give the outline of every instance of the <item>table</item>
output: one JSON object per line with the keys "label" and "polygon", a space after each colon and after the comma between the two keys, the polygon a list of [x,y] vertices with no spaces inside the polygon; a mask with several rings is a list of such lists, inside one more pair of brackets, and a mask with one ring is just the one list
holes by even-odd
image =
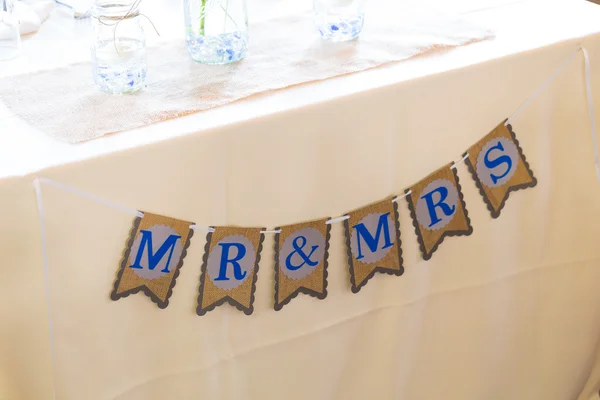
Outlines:
{"label": "table", "polygon": [[[46,294],[39,222],[32,182],[35,176],[48,177],[132,208],[187,219],[203,225],[273,226],[327,216],[335,216],[400,191],[447,162],[459,159],[462,152],[515,110],[580,44],[590,52],[594,93],[600,97],[600,7],[583,1],[531,1],[508,3],[466,15],[497,30],[497,39],[377,69],[259,96],[210,111],[73,146],[51,140],[3,110],[0,114],[0,249],[3,258],[0,285],[0,399],[52,399],[54,386],[57,399],[141,399],[186,398],[235,399],[505,399],[596,399],[600,383],[600,257],[596,240],[600,234],[600,191],[595,176],[582,62],[580,56],[513,122],[514,129],[539,182],[537,187],[512,195],[500,219],[492,220],[464,165],[458,170],[474,231],[470,237],[449,239],[428,262],[421,260],[406,205],[399,206],[406,273],[401,277],[377,276],[357,295],[350,293],[341,224],[332,227],[328,299],[321,301],[302,295],[277,313],[272,308],[272,238],[265,239],[254,314],[249,317],[226,305],[199,318],[194,313],[203,245],[191,247],[169,309],[159,310],[141,294],[113,303],[108,297],[132,217],[54,188],[43,187],[47,243],[49,303]],[[314,154],[314,167],[302,171],[294,167],[309,154]],[[49,340],[48,313],[52,316],[53,338]]]}

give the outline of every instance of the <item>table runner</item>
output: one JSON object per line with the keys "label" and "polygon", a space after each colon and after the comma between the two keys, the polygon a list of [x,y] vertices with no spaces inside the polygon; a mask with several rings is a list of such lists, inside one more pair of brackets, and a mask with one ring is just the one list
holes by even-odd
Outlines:
{"label": "table runner", "polygon": [[107,134],[131,129],[216,107],[259,93],[364,70],[438,49],[466,44],[492,37],[491,32],[455,17],[435,17],[407,22],[375,17],[368,19],[363,33],[358,40],[345,43],[328,43],[319,38],[312,23],[312,14],[304,13],[259,23],[252,30],[248,58],[239,63],[221,66],[200,65],[192,61],[180,41],[163,44],[148,51],[149,76],[146,88],[138,93],[126,95],[112,95],[101,92],[93,86],[91,67],[88,62],[75,64],[56,69],[14,76],[0,81],[0,93],[3,101],[15,114],[40,131],[60,140],[73,143],[90,140]]}

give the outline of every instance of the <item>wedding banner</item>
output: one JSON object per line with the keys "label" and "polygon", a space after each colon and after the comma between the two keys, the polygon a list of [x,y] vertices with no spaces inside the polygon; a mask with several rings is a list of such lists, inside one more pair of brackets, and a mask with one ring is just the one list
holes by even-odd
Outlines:
{"label": "wedding banner", "polygon": [[423,258],[428,261],[446,236],[457,236],[470,235],[473,231],[470,222],[454,165],[450,163],[425,178],[408,190],[407,200]]}
{"label": "wedding banner", "polygon": [[493,218],[498,218],[511,191],[533,187],[538,183],[528,165],[510,124],[505,121],[497,126],[494,130],[469,149],[465,155],[469,155],[465,161]]}
{"label": "wedding banner", "polygon": [[156,303],[159,308],[166,308],[181,267],[193,233],[190,222],[183,221],[145,212],[143,217],[135,220],[111,295],[112,300],[117,300],[142,291]]}
{"label": "wedding banner", "polygon": [[[197,226],[189,222],[131,209],[47,178],[35,178],[34,183],[38,204],[43,244],[45,240],[42,198],[40,182],[47,184],[136,216],[110,297],[114,301],[142,291],[160,308],[167,308],[194,230],[208,231],[202,265],[196,313],[201,316],[227,302],[249,316],[254,310],[254,296],[263,241],[266,234],[275,233],[275,256],[274,309],[279,311],[300,293],[323,299],[327,296],[328,263],[331,225],[343,221],[351,291],[357,294],[377,272],[400,276],[404,271],[401,243],[398,201],[405,196],[423,259],[429,260],[447,236],[468,236],[473,232],[457,173],[457,164],[465,162],[493,218],[498,218],[511,192],[536,186],[537,182],[516,137],[508,118],[502,122],[466,151],[460,161],[443,166],[408,189],[399,197],[390,197],[350,212],[335,219],[327,218],[288,225],[269,231],[259,228]],[[578,49],[511,117],[516,116],[557,74],[578,51],[582,50],[586,63],[586,81],[593,140],[597,143],[589,78],[590,72],[589,60],[585,49]],[[597,149],[594,145],[596,171],[600,182],[600,163]],[[44,244],[44,268],[48,268]]]}
{"label": "wedding banner", "polygon": [[391,197],[350,212],[337,219],[326,218],[284,226],[268,231],[261,228],[225,227],[200,227],[184,221],[152,214],[135,212],[143,217],[136,218],[111,296],[114,301],[142,290],[161,308],[166,308],[194,229],[208,230],[202,265],[196,313],[201,316],[226,302],[248,315],[252,314],[260,256],[265,234],[274,232],[274,310],[279,311],[301,293],[323,300],[327,295],[327,277],[331,224],[343,221],[351,291],[357,293],[378,273],[400,276],[404,273],[398,204],[401,197],[406,197],[415,232],[423,260],[429,260],[447,236],[469,236],[473,231],[457,174],[457,164],[465,161],[493,217],[497,219],[511,191],[536,186],[536,181],[511,127],[505,120],[469,149],[458,163],[449,163],[426,177],[405,191],[405,196]]}
{"label": "wedding banner", "polygon": [[278,311],[300,293],[306,294],[321,299],[325,299],[327,295],[327,264],[331,225],[326,223],[328,219],[319,220],[276,228],[275,243],[275,296],[274,309]]}
{"label": "wedding banner", "polygon": [[216,227],[213,232],[208,232],[201,274],[198,301],[197,314],[201,316],[226,302],[248,315],[252,314],[260,254],[264,237],[261,228]]}

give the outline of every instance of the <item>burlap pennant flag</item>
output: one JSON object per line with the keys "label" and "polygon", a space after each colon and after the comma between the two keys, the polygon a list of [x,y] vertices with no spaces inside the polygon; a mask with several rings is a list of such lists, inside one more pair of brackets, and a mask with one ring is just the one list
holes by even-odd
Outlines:
{"label": "burlap pennant flag", "polygon": [[201,316],[226,302],[248,315],[252,314],[260,256],[264,236],[261,228],[216,227],[214,232],[208,233],[201,275],[197,310],[197,314]]}
{"label": "burlap pennant flag", "polygon": [[471,227],[456,171],[448,164],[427,177],[409,189],[410,193],[407,198],[413,222],[420,246],[423,258],[428,261],[446,236],[456,236],[469,235],[474,231]]}
{"label": "burlap pennant flag", "polygon": [[493,218],[498,218],[511,191],[532,187],[536,185],[537,181],[532,172],[519,145],[511,126],[502,121],[495,129],[469,149],[467,153],[469,156],[466,160],[468,167]]}
{"label": "burlap pennant flag", "polygon": [[314,221],[286,226],[276,229],[282,231],[275,236],[275,286],[274,309],[279,311],[301,292],[320,299],[324,299],[327,294],[327,264],[331,225],[325,223],[328,219]]}
{"label": "burlap pennant flag", "polygon": [[145,212],[143,217],[135,220],[111,295],[113,301],[142,291],[161,308],[166,308],[168,303],[187,252],[193,232],[190,228],[191,223]]}
{"label": "burlap pennant flag", "polygon": [[344,222],[345,228],[346,243],[351,282],[351,289],[353,293],[358,293],[361,289],[376,272],[380,272],[400,276],[404,273],[397,205],[391,198],[365,207],[347,214],[349,218]]}

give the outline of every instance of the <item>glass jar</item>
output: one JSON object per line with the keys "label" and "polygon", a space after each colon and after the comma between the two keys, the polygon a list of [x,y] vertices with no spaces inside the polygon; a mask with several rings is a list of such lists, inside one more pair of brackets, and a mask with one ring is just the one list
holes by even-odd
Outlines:
{"label": "glass jar", "polygon": [[186,34],[186,43],[189,54],[195,61],[207,64],[225,64],[238,61],[246,57],[248,42],[248,21],[246,0],[184,0],[184,10]]}
{"label": "glass jar", "polygon": [[323,38],[334,41],[346,41],[354,39],[359,36],[363,28],[365,12],[365,0],[314,0],[313,6],[314,18],[316,26]]}
{"label": "glass jar", "polygon": [[19,27],[19,22],[16,17],[14,11],[14,0],[0,0],[0,60],[6,60],[14,58],[18,56],[20,52],[21,46]]}
{"label": "glass jar", "polygon": [[115,94],[134,92],[144,87],[147,70],[145,34],[140,22],[139,0],[96,0],[93,8],[94,24],[94,41],[92,45],[92,54],[93,72],[95,83],[101,90]]}

